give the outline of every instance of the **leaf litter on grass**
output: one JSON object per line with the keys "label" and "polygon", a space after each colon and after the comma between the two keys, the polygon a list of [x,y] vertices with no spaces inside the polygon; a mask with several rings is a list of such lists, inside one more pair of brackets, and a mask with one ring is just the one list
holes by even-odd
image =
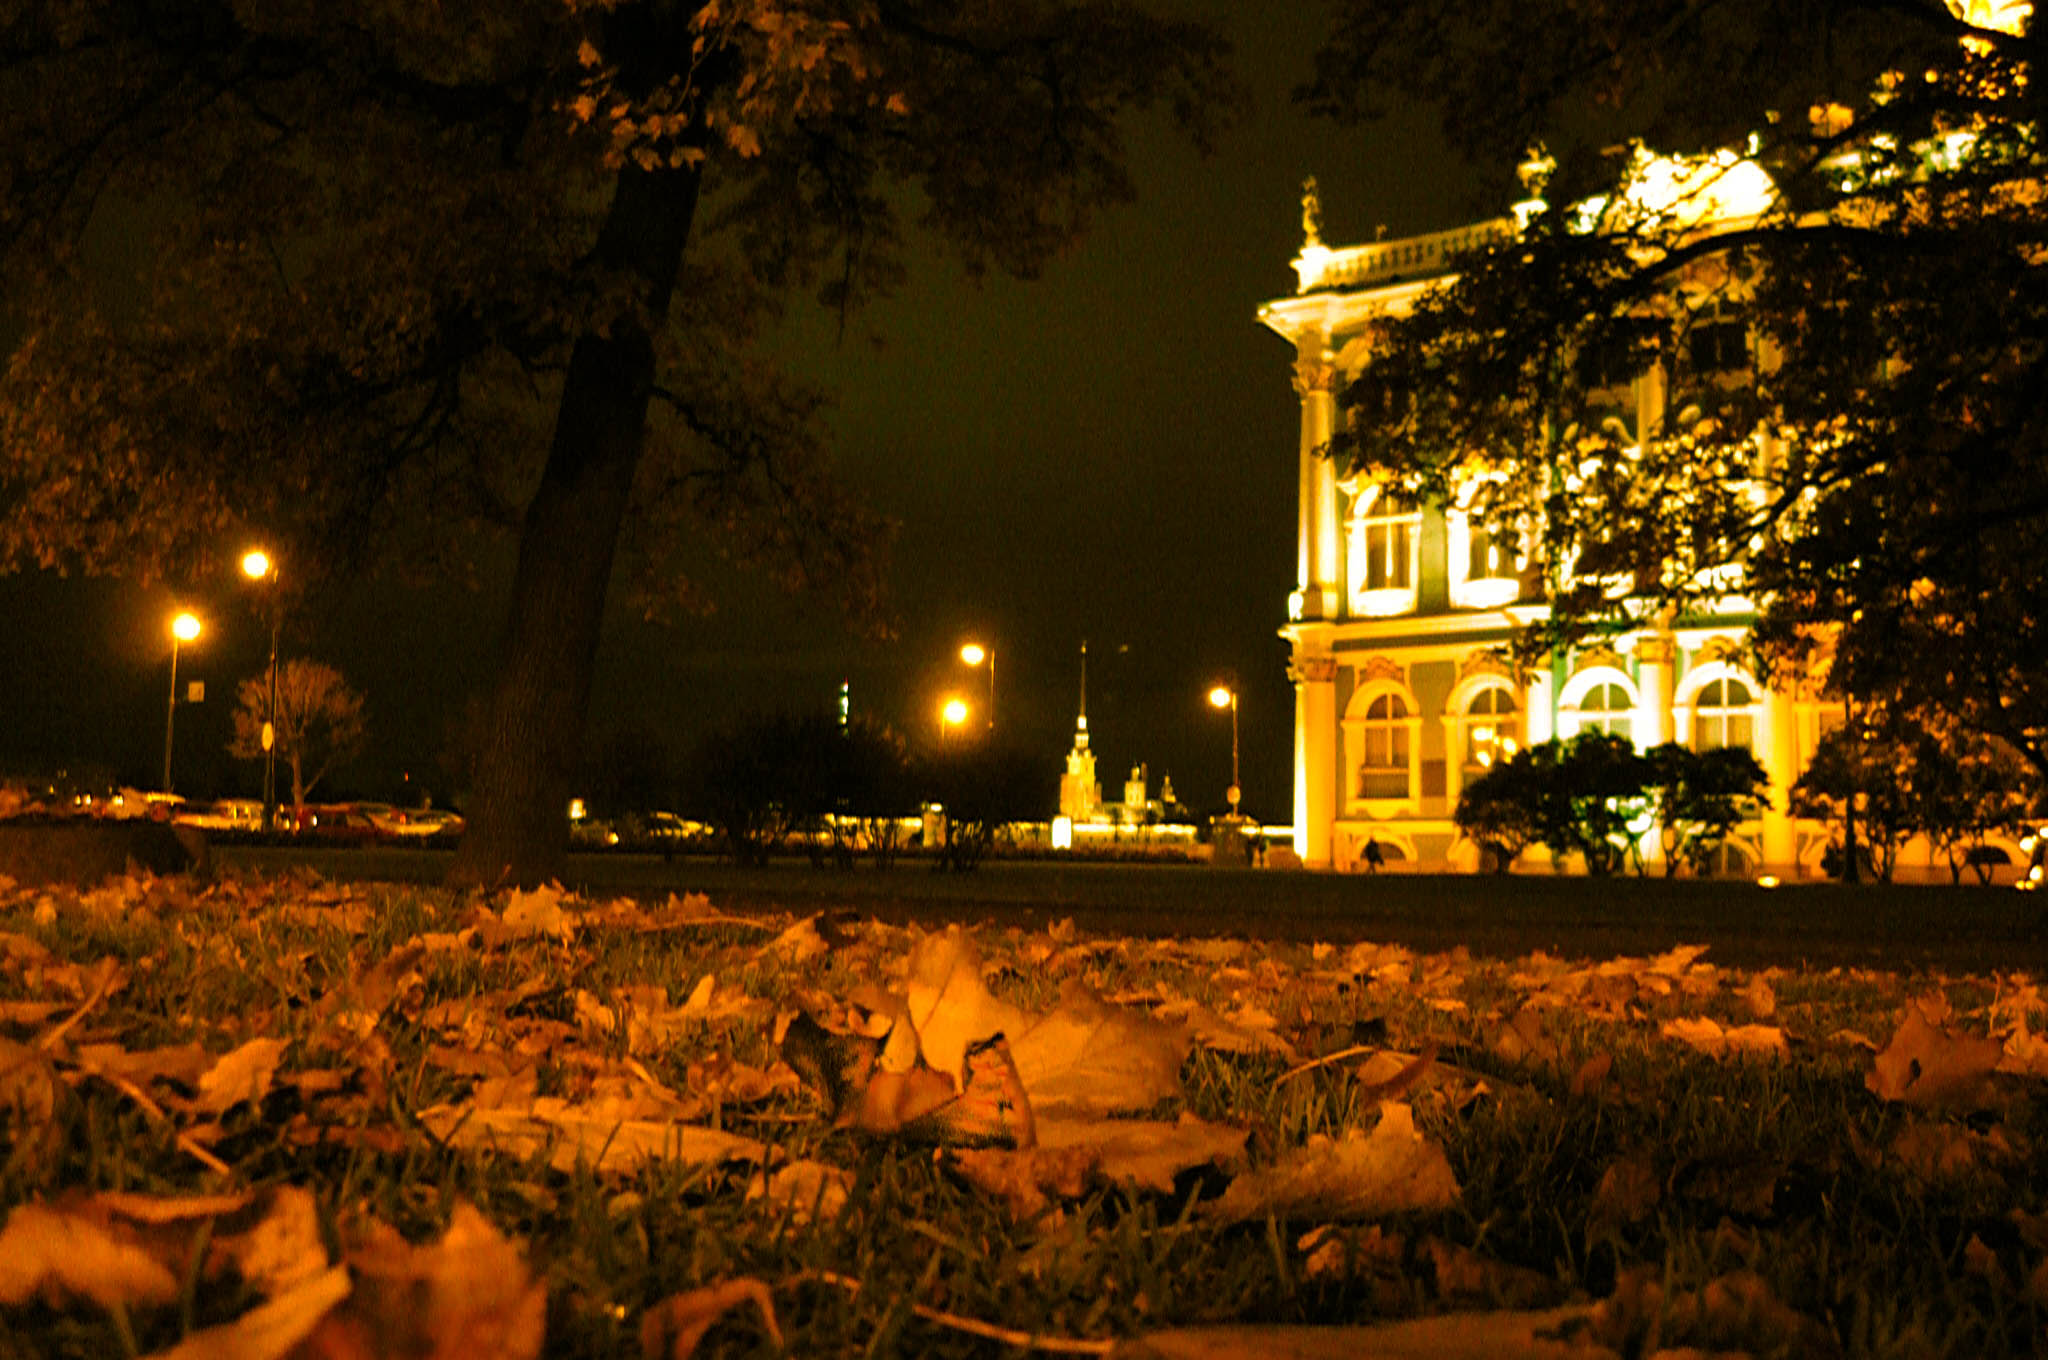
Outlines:
{"label": "leaf litter on grass", "polygon": [[[1087,940],[1073,929],[919,933],[839,912],[803,918],[733,917],[697,897],[595,903],[561,891],[430,900],[303,880],[232,879],[206,887],[141,880],[88,896],[0,891],[0,1122],[8,1133],[0,1306],[70,1316],[94,1291],[177,1355],[536,1354],[550,1318],[670,1357],[777,1328],[772,1295],[826,1285],[837,1291],[795,1312],[808,1326],[927,1327],[1001,1349],[1052,1338],[1071,1350],[1133,1354],[1641,1354],[1690,1346],[1731,1354],[1826,1353],[1838,1327],[1926,1328],[1921,1312],[1862,1322],[1786,1258],[1769,1279],[1711,1268],[1738,1240],[1744,1269],[1797,1219],[1802,1176],[1849,1205],[1894,1192],[1955,1207],[1954,1263],[1980,1290],[2048,1306],[2048,1192],[2038,1171],[2046,1010],[2031,978],[1916,980],[1718,969],[1693,945],[1642,958],[1497,960],[1378,944],[1294,949],[1228,941]],[[903,1194],[970,1219],[942,1234],[980,1249],[891,1260],[864,1243]],[[119,1163],[65,1153],[86,1110],[143,1135]],[[664,1254],[680,1214],[708,1214],[743,1250]],[[554,1214],[602,1177],[615,1242]],[[1271,1316],[1275,1297],[1347,1326],[1221,1328],[1233,1316]],[[1031,1292],[1058,1278],[1100,1282],[1087,1314]],[[1637,1275],[1588,1273],[1593,1241],[1620,1266],[1679,1275],[1648,1293]],[[1158,1269],[1218,1271],[1211,1285],[1163,1293]],[[397,1166],[438,1167],[441,1187],[421,1205]],[[1758,1142],[1751,1107],[1778,1101],[1777,1131]],[[1078,1260],[1046,1277],[1034,1241]],[[1519,1184],[1554,1200],[1546,1230]],[[1050,1311],[1024,1327],[1003,1315],[1018,1304]],[[521,1237],[551,1244],[537,1274]],[[1825,1100],[1788,1121],[1785,1100]]]}

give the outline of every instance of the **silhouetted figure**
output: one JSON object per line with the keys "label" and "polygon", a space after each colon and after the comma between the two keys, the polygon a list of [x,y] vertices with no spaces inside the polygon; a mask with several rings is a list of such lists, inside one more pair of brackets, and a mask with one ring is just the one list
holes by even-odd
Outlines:
{"label": "silhouetted figure", "polygon": [[1383,865],[1383,855],[1376,839],[1368,837],[1363,849],[1363,857],[1369,873],[1377,873]]}

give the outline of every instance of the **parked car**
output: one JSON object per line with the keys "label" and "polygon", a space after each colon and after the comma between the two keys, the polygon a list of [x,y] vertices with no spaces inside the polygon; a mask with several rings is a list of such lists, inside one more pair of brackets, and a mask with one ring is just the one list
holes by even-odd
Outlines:
{"label": "parked car", "polygon": [[209,804],[194,804],[183,807],[171,818],[174,822],[216,832],[260,832],[263,824],[263,802],[255,799],[225,799]]}
{"label": "parked car", "polygon": [[378,828],[369,816],[356,805],[309,805],[298,833],[304,839],[335,845],[366,845],[380,838]]}
{"label": "parked car", "polygon": [[444,834],[459,834],[463,825],[462,817],[450,811],[427,808],[405,809],[386,804],[358,804],[357,809],[365,813],[381,834],[389,838],[418,839]]}

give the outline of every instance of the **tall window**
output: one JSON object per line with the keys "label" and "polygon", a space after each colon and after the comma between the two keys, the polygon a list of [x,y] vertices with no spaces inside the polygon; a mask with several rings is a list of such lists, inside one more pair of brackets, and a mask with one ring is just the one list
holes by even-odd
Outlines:
{"label": "tall window", "polygon": [[1578,702],[1580,732],[1598,731],[1624,737],[1632,736],[1632,704],[1625,688],[1616,682],[1594,684]]}
{"label": "tall window", "polygon": [[1740,679],[1725,677],[1710,682],[1700,690],[1695,703],[1694,734],[1694,749],[1702,751],[1725,747],[1750,748],[1753,744],[1753,718],[1750,710],[1755,701],[1752,690]]}
{"label": "tall window", "polygon": [[1373,503],[1363,518],[1365,555],[1364,585],[1366,590],[1407,589],[1413,585],[1413,560],[1419,517],[1415,503],[1391,493],[1383,493]]}
{"label": "tall window", "polygon": [[1686,337],[1688,359],[1693,370],[1700,373],[1740,372],[1750,366],[1747,328],[1740,320],[1715,319],[1695,323]]}
{"label": "tall window", "polygon": [[1488,526],[1493,487],[1489,484],[1474,494],[1467,512],[1468,556],[1466,579],[1473,580],[1513,579],[1518,573],[1519,547],[1516,534],[1510,529],[1495,534]]}
{"label": "tall window", "polygon": [[1406,704],[1398,694],[1386,693],[1373,700],[1368,707],[1361,728],[1362,754],[1358,796],[1366,798],[1406,798],[1409,791],[1409,725]]}
{"label": "tall window", "polygon": [[1465,768],[1469,771],[1481,772],[1511,757],[1520,746],[1521,726],[1519,711],[1513,694],[1504,687],[1488,687],[1474,696],[1467,708]]}

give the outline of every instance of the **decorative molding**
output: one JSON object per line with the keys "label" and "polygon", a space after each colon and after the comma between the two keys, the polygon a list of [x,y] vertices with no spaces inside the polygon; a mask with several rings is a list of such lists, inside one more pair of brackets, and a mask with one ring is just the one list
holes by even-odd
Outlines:
{"label": "decorative molding", "polygon": [[1298,397],[1305,399],[1313,395],[1333,393],[1337,384],[1338,370],[1336,365],[1326,354],[1314,358],[1304,357],[1298,359],[1293,369],[1293,387]]}
{"label": "decorative molding", "polygon": [[1328,684],[1334,682],[1337,670],[1337,661],[1333,656],[1301,656],[1293,658],[1289,664],[1289,677],[1296,684]]}
{"label": "decorative molding", "polygon": [[1375,654],[1357,667],[1357,684],[1362,688],[1368,684],[1387,681],[1406,687],[1406,674],[1404,668],[1384,654]]}
{"label": "decorative molding", "polygon": [[1597,644],[1576,650],[1571,671],[1573,676],[1595,669],[1610,669],[1626,673],[1627,667],[1625,660],[1613,647],[1603,644]]}
{"label": "decorative molding", "polygon": [[1465,657],[1460,666],[1457,684],[1461,685],[1476,676],[1485,675],[1496,676],[1518,685],[1522,679],[1505,653],[1496,648],[1485,648],[1474,651]]}
{"label": "decorative molding", "polygon": [[1717,663],[1746,671],[1750,669],[1752,659],[1745,645],[1737,639],[1722,636],[1707,639],[1693,654],[1692,662],[1694,666]]}

